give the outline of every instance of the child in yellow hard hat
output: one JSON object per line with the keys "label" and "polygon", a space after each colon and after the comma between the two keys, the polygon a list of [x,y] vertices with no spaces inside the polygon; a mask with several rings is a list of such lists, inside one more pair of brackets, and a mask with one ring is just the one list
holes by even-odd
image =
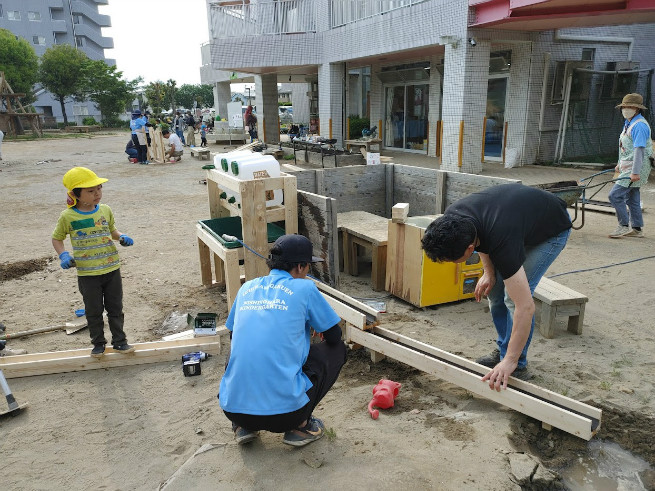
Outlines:
{"label": "child in yellow hard hat", "polygon": [[[123,295],[119,258],[115,241],[119,241],[122,246],[133,246],[133,240],[116,229],[113,214],[109,206],[100,203],[102,196],[102,186],[108,179],[100,178],[92,171],[83,167],[74,167],[63,176],[63,184],[68,189],[67,198],[67,209],[62,211],[52,235],[52,244],[60,259],[60,265],[65,270],[76,266],[78,277],[78,286],[83,298],[91,339],[94,346],[91,353],[95,358],[104,355],[106,342],[104,331],[103,313],[106,309],[114,350],[123,353],[133,352],[134,348],[129,345],[123,328],[124,320],[122,300]],[[65,250],[64,239],[69,235],[74,255]]]}

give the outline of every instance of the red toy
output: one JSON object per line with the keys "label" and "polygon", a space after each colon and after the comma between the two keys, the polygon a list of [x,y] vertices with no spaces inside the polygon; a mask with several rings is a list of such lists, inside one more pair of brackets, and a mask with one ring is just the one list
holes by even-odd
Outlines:
{"label": "red toy", "polygon": [[377,419],[379,415],[379,411],[373,408],[374,406],[383,409],[394,407],[394,400],[398,395],[401,384],[387,379],[382,379],[373,389],[373,397],[368,406],[368,410],[373,419]]}

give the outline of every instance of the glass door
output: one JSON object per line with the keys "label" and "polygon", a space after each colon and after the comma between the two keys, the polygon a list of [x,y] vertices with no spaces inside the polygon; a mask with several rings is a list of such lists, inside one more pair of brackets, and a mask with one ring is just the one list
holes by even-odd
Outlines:
{"label": "glass door", "polygon": [[488,81],[488,87],[486,113],[485,142],[485,157],[494,160],[502,158],[504,132],[506,97],[508,78],[506,75],[499,77],[490,77]]}
{"label": "glass door", "polygon": [[429,88],[428,84],[400,85],[386,87],[385,96],[385,118],[384,147],[393,148],[422,152],[427,152],[428,113]]}

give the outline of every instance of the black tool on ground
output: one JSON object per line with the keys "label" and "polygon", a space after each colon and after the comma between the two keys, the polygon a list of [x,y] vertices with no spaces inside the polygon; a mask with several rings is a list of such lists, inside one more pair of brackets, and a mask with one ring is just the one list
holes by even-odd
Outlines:
{"label": "black tool on ground", "polygon": [[0,322],[0,332],[4,332],[6,329],[5,325],[4,324]]}
{"label": "black tool on ground", "polygon": [[15,413],[21,409],[27,406],[28,403],[18,404],[9,387],[1,369],[0,372],[0,385],[5,395],[8,405],[8,409],[4,411],[0,411],[0,415]]}
{"label": "black tool on ground", "polygon": [[183,371],[184,376],[193,376],[201,374],[201,369],[200,362],[208,359],[211,355],[202,351],[196,351],[198,352],[193,352],[182,355],[182,359]]}

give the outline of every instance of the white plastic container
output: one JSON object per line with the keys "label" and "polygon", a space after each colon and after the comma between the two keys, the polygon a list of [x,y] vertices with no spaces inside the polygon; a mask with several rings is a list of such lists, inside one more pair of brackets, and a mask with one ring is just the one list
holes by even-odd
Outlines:
{"label": "white plastic container", "polygon": [[[229,170],[230,174],[240,180],[248,180],[277,177],[280,177],[280,166],[278,161],[272,155],[263,155],[259,153],[253,153],[252,156],[236,156],[230,161]],[[269,207],[283,204],[283,189],[277,189],[272,191],[267,191],[267,197],[266,206]],[[235,195],[236,203],[240,204],[240,197],[238,193]]]}
{"label": "white plastic container", "polygon": [[251,156],[255,154],[249,150],[239,150],[215,155],[214,160],[214,164],[215,168],[224,172],[229,172],[229,165],[233,158],[240,157]]}

